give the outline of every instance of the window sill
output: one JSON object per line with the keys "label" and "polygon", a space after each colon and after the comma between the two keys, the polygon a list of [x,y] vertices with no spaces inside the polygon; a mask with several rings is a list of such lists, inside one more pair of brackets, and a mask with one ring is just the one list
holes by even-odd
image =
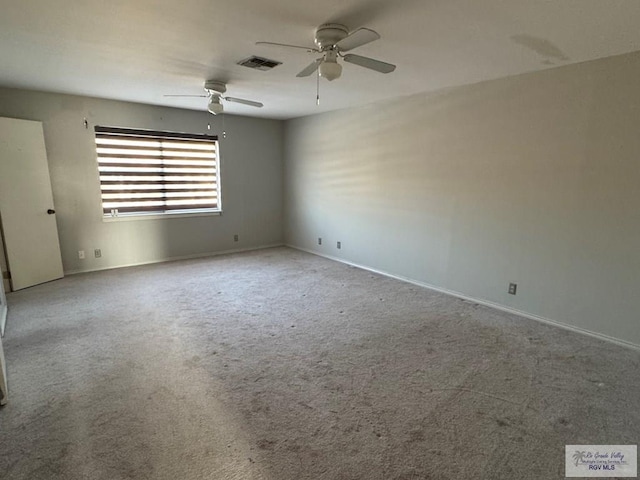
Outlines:
{"label": "window sill", "polygon": [[214,212],[172,213],[167,213],[159,214],[155,213],[149,214],[124,214],[117,216],[103,216],[101,221],[108,223],[114,222],[148,220],[170,219],[177,218],[197,217],[214,216],[221,216],[223,211],[216,211]]}

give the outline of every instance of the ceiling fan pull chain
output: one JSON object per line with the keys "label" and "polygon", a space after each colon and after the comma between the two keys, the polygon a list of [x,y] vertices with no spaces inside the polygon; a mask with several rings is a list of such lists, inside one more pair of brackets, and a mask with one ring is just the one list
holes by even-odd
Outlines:
{"label": "ceiling fan pull chain", "polygon": [[320,87],[320,73],[319,69],[318,69],[316,77],[317,77],[317,86],[316,105],[319,106],[320,104],[319,85]]}
{"label": "ceiling fan pull chain", "polygon": [[222,116],[222,138],[225,139],[226,139],[225,121],[225,116],[224,111],[221,116]]}

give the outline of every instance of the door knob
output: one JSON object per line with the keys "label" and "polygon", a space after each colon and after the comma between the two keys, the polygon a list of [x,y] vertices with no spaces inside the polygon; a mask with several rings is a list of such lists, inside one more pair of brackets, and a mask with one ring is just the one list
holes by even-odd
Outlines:
{"label": "door knob", "polygon": [[55,214],[55,210],[51,209],[48,209],[47,211],[47,215],[48,214],[50,215]]}

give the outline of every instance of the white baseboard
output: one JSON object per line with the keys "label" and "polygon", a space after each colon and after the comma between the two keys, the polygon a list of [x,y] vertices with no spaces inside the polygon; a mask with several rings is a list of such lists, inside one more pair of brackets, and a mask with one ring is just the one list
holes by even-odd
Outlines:
{"label": "white baseboard", "polygon": [[489,301],[469,296],[459,292],[447,289],[411,279],[373,268],[312,250],[288,244],[285,246],[358,268],[419,286],[425,288],[459,298],[506,312],[567,330],[597,338],[605,341],[636,350],[640,350],[640,345],[603,334],[546,318]]}
{"label": "white baseboard", "polygon": [[253,251],[265,249],[286,246],[282,243],[281,243],[249,247],[245,248],[233,249],[221,251],[196,254],[182,256],[170,257],[148,261],[138,262],[98,268],[81,270],[71,270],[63,272],[66,275],[71,275],[123,268],[161,263],[184,260],[213,257],[221,255]]}

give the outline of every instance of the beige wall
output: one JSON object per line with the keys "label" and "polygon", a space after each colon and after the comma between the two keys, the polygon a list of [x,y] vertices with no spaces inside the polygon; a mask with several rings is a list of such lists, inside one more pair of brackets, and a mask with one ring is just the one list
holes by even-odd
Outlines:
{"label": "beige wall", "polygon": [[[200,133],[220,134],[222,119],[207,113],[74,96],[52,94],[10,89],[0,89],[0,116],[42,121],[43,125],[65,273],[112,267],[270,245],[281,244],[283,239],[282,208],[282,122],[226,115],[224,120],[227,137],[220,142],[223,215],[153,220],[102,222],[99,183],[97,171],[93,125],[102,125]],[[94,259],[92,251],[97,248],[102,249],[102,258]],[[78,260],[78,250],[86,250],[86,260]],[[85,117],[89,123],[89,130],[82,125]],[[240,241],[234,242],[233,235],[238,233]],[[212,131],[207,131],[207,123],[212,123]]]}
{"label": "beige wall", "polygon": [[[559,322],[640,345],[638,286],[640,279],[640,54],[632,54],[459,88],[433,95],[419,95],[369,106],[288,121],[285,130],[285,237],[288,244]],[[516,297],[506,294],[509,281],[519,284]],[[323,246],[317,246],[317,237],[323,237]],[[336,249],[336,241],[342,241],[342,250]]]}

